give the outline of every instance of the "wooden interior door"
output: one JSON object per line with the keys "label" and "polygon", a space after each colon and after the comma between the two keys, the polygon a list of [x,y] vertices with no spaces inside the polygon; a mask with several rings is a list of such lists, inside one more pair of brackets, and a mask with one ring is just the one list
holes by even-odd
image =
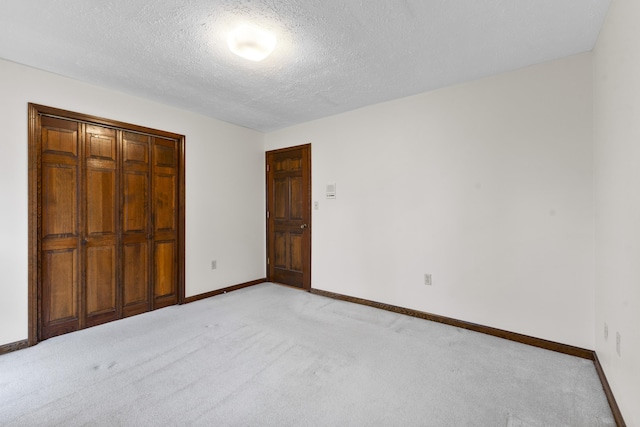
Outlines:
{"label": "wooden interior door", "polygon": [[147,135],[124,131],[122,139],[122,178],[121,182],[122,212],[122,248],[123,316],[125,317],[142,313],[151,310],[150,267],[151,241],[150,208],[150,171],[151,167],[150,158],[150,143],[151,137]]}
{"label": "wooden interior door", "polygon": [[82,194],[84,229],[82,244],[84,248],[84,262],[85,322],[81,327],[89,327],[120,318],[119,289],[117,277],[119,253],[118,230],[117,163],[117,141],[115,129],[91,125],[85,125],[84,151],[85,149],[84,190]]}
{"label": "wooden interior door", "polygon": [[80,329],[81,307],[80,266],[82,262],[79,199],[82,150],[80,148],[80,123],[49,117],[42,117],[39,124],[40,131],[37,139],[41,161],[40,185],[41,189],[39,201],[41,220],[39,224],[40,248],[37,265],[42,288],[41,297],[37,300],[38,310],[41,314],[39,323],[42,339]]}
{"label": "wooden interior door", "polygon": [[311,288],[311,145],[304,145],[266,153],[267,187],[267,276],[270,281],[307,289]]}
{"label": "wooden interior door", "polygon": [[154,230],[153,251],[154,255],[152,273],[153,277],[154,309],[178,303],[177,273],[176,264],[178,249],[178,223],[177,219],[178,205],[177,197],[178,183],[178,150],[177,141],[160,138],[153,138],[153,163],[152,202]]}

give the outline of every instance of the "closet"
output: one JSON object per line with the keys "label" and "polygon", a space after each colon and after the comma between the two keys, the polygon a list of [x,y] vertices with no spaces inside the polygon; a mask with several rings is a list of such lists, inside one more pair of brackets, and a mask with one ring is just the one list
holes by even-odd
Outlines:
{"label": "closet", "polygon": [[184,136],[46,107],[29,104],[30,130],[29,140],[30,174],[30,342],[36,341],[182,302],[184,294]]}

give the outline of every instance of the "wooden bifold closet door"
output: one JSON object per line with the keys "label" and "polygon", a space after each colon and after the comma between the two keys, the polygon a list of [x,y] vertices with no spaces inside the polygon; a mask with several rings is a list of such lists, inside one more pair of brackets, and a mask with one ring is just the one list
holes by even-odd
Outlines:
{"label": "wooden bifold closet door", "polygon": [[40,340],[181,302],[184,297],[184,140],[182,136],[30,104],[30,340],[32,344]]}

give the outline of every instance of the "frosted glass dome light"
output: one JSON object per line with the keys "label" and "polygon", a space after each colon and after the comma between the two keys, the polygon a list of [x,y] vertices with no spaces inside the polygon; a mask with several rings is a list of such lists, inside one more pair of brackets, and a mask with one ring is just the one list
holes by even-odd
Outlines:
{"label": "frosted glass dome light", "polygon": [[244,58],[254,61],[261,61],[274,51],[276,43],[276,37],[271,33],[265,30],[249,25],[242,25],[228,35],[228,45],[230,50],[234,53]]}

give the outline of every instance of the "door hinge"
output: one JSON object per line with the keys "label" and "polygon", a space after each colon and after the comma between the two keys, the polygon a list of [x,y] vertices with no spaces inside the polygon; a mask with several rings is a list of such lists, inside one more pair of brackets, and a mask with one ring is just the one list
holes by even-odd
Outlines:
{"label": "door hinge", "polygon": [[270,166],[268,163],[266,166],[266,171],[269,172],[270,170]]}
{"label": "door hinge", "polygon": [[268,219],[270,218],[270,214],[268,210],[266,213],[267,220]]}
{"label": "door hinge", "polygon": [[267,261],[268,266],[270,264],[270,260],[268,256]]}

